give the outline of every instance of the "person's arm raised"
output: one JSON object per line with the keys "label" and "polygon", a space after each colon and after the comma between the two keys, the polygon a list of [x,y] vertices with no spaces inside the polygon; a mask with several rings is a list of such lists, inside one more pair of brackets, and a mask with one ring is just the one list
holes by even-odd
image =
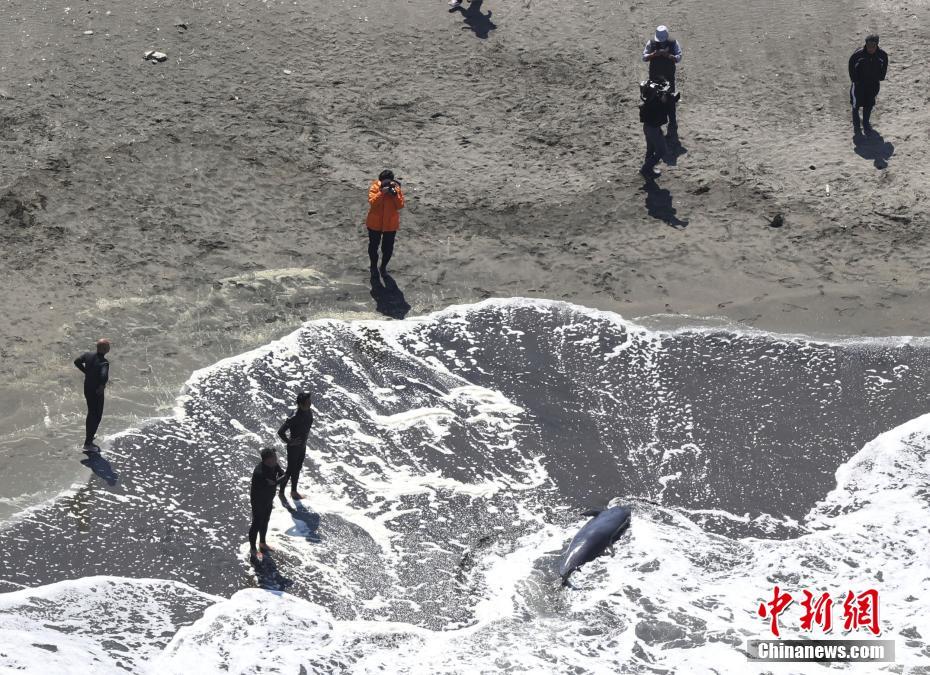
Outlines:
{"label": "person's arm raised", "polygon": [[369,190],[368,197],[369,204],[373,205],[380,201],[383,196],[380,185],[380,181],[375,181],[377,182],[373,182]]}

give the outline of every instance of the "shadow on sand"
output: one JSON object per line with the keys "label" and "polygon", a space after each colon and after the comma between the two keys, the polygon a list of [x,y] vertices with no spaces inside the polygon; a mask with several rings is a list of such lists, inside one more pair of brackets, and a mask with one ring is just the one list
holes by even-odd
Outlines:
{"label": "shadow on sand", "polygon": [[86,452],[87,457],[79,463],[91,469],[92,472],[107,483],[108,485],[113,486],[117,483],[119,476],[113,469],[109,462],[98,453],[94,452]]}
{"label": "shadow on sand", "polygon": [[885,141],[881,134],[873,130],[872,133],[866,136],[858,136],[854,137],[854,145],[856,154],[865,159],[873,161],[875,167],[879,169],[887,168],[889,161],[895,150],[894,144]]}
{"label": "shadow on sand", "polygon": [[484,0],[472,0],[468,4],[467,9],[461,5],[452,9],[453,12],[458,11],[463,15],[464,22],[466,25],[463,29],[469,29],[480,39],[487,39],[491,30],[495,30],[497,27],[491,20],[492,13],[489,9],[486,15],[481,12],[481,7]]}
{"label": "shadow on sand", "polygon": [[376,311],[392,318],[403,320],[412,307],[406,302],[403,294],[392,277],[386,273],[381,277],[376,271],[371,274],[371,295],[376,303]]}
{"label": "shadow on sand", "polygon": [[267,590],[278,591],[284,591],[293,584],[293,581],[281,575],[273,557],[274,553],[267,552],[263,554],[263,559],[260,563],[254,556],[250,556],[250,562],[255,572],[260,587]]}
{"label": "shadow on sand", "polygon": [[285,533],[290,536],[301,536],[314,543],[319,543],[321,540],[318,530],[321,518],[320,515],[307,509],[300,501],[295,500],[294,506],[290,504],[285,497],[281,496],[279,499],[284,507],[288,510],[294,521],[295,527]]}
{"label": "shadow on sand", "polygon": [[664,188],[660,188],[655,181],[647,179],[642,189],[646,193],[645,206],[650,216],[663,222],[677,229],[683,229],[688,226],[688,221],[679,219],[676,215],[676,210],[672,204],[672,196],[669,190]]}
{"label": "shadow on sand", "polygon": [[667,152],[663,160],[667,166],[676,166],[678,158],[688,152],[686,148],[678,141],[675,142],[667,141]]}

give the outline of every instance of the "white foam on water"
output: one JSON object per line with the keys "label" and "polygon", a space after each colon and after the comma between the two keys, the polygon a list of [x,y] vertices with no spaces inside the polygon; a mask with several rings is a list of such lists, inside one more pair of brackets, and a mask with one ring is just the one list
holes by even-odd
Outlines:
{"label": "white foam on water", "polygon": [[147,661],[159,653],[179,627],[178,620],[191,621],[207,607],[224,599],[207,595],[178,582],[150,579],[128,579],[100,576],[60,582],[37,588],[29,588],[0,595],[0,669],[6,672],[83,674],[143,672]]}
{"label": "white foam on water", "polygon": [[224,284],[245,284],[256,281],[280,281],[284,279],[290,279],[301,280],[301,289],[318,289],[326,287],[321,285],[306,285],[306,281],[331,282],[324,274],[311,268],[276,268],[272,269],[255,271],[221,279],[220,282]]}
{"label": "white foam on water", "polygon": [[455,417],[454,413],[448,410],[440,408],[420,408],[386,416],[371,414],[372,419],[382,426],[398,429],[406,429],[418,424],[423,424],[432,431],[434,435],[441,436],[448,432],[439,420]]}
{"label": "white foam on water", "polygon": [[[443,560],[463,548],[461,589],[443,599],[471,609],[441,631],[395,620],[369,621],[335,618],[338,611],[289,595],[249,589],[225,599],[205,598],[180,584],[169,589],[213,606],[191,625],[180,628],[165,617],[166,581],[113,580],[115,591],[98,592],[102,582],[80,579],[69,596],[59,585],[19,591],[19,604],[3,604],[11,594],[0,596],[0,658],[27,658],[0,665],[54,670],[73,659],[76,672],[116,672],[119,662],[133,672],[189,672],[193,664],[204,672],[358,672],[566,672],[572,669],[596,673],[652,668],[684,672],[751,671],[741,650],[747,638],[767,638],[766,623],[754,613],[776,582],[799,595],[800,587],[833,592],[880,588],[885,636],[896,638],[900,665],[928,665],[921,647],[907,647],[900,632],[916,626],[925,640],[922,599],[930,590],[930,566],[918,542],[928,541],[927,454],[930,418],[921,417],[875,439],[836,471],[837,484],[801,523],[810,533],[792,540],[734,539],[708,533],[687,516],[705,514],[747,524],[761,519],[714,509],[678,510],[644,506],[635,508],[631,527],[611,557],[598,558],[572,577],[577,589],[559,589],[558,557],[581,523],[566,523],[559,516],[566,504],[553,503],[543,456],[527,457],[511,433],[525,412],[498,391],[474,386],[435,359],[418,355],[432,346],[412,336],[424,320],[454,325],[469,340],[467,314],[493,308],[578,313],[624,326],[625,338],[606,359],[630,348],[633,333],[646,347],[635,355],[644,374],[655,372],[662,333],[636,326],[616,315],[556,302],[508,299],[450,308],[424,318],[401,322],[359,322],[348,327],[328,320],[312,322],[314,329],[337,329],[361,337],[364,328],[375,329],[389,349],[428,369],[435,379],[419,383],[436,401],[387,414],[375,411],[363,394],[332,387],[355,417],[323,419],[343,447],[311,453],[325,481],[302,484],[300,489],[329,528],[349,524],[363,534],[355,539],[361,549],[369,539],[381,568],[363,572],[399,581],[410,557],[435,555]],[[313,542],[308,526],[277,505],[272,514],[269,539],[281,552],[277,559],[319,579],[334,596],[384,616],[399,616],[396,607],[406,601],[415,613],[421,606],[413,587],[398,583],[372,594],[350,577],[362,555],[334,537]],[[292,402],[262,393],[255,362],[267,357],[290,386],[300,385],[299,368],[312,369],[314,360],[300,357],[303,329],[276,342],[194,373],[175,411],[176,420],[186,424],[184,404],[212,374],[225,367],[245,371],[255,407],[273,411]],[[460,421],[475,438],[488,471],[468,481],[423,468],[427,453],[442,453],[449,428]],[[493,517],[485,541],[458,541],[446,507],[452,502],[479,507]],[[709,453],[690,441],[671,448],[645,442],[630,455],[662,466],[662,487],[682,474],[665,463]],[[86,610],[38,621],[19,608],[46,600],[50,592],[56,606],[87,608],[87,598],[104,597],[96,606],[110,625],[67,631],[92,615]],[[398,523],[414,515],[441,533],[437,539],[409,543]],[[412,448],[384,440],[423,427],[435,438]],[[796,665],[766,664],[754,672],[822,672]],[[676,404],[660,379],[647,380],[657,401]],[[345,356],[346,369],[366,383],[372,380],[359,361]],[[402,403],[395,390],[378,387],[362,393]],[[797,605],[784,614],[784,632],[796,635]],[[42,638],[17,653],[23,629]],[[693,427],[692,412],[682,404],[680,426],[686,431]],[[134,646],[124,658],[110,641]],[[782,337],[804,349],[806,337]],[[239,422],[240,436],[259,436]],[[646,423],[657,431],[661,420],[655,414]],[[499,535],[509,526],[521,533],[516,537]],[[438,582],[427,577],[417,580],[422,587]]]}
{"label": "white foam on water", "polygon": [[[812,533],[790,540],[731,539],[707,533],[682,514],[659,507],[636,507],[630,530],[616,547],[615,557],[604,556],[583,567],[573,578],[575,589],[559,589],[554,564],[580,522],[564,528],[536,519],[536,529],[502,550],[491,548],[481,561],[482,592],[471,625],[452,631],[432,631],[396,622],[338,621],[323,608],[295,598],[268,597],[246,590],[208,611],[209,617],[180,632],[164,656],[230,666],[234,672],[248,672],[259,664],[271,672],[292,672],[302,665],[310,672],[343,669],[348,672],[372,672],[379,668],[400,673],[501,672],[525,667],[533,672],[623,672],[647,666],[687,673],[724,672],[819,673],[824,666],[803,664],[748,664],[743,650],[747,639],[769,638],[767,621],[756,615],[758,603],[768,599],[776,582],[799,597],[801,588],[830,592],[835,596],[879,587],[884,638],[896,640],[898,667],[930,666],[920,647],[908,647],[900,632],[915,628],[925,636],[925,598],[930,591],[930,561],[915,548],[929,539],[927,499],[930,415],[879,436],[837,471],[837,485],[804,519]],[[267,634],[281,635],[289,647],[259,659],[253,646]],[[782,637],[799,637],[797,603],[782,615]],[[872,664],[869,672],[894,669],[893,664]],[[306,633],[304,639],[291,642],[285,638]],[[243,617],[256,619],[255,626],[246,626]]]}

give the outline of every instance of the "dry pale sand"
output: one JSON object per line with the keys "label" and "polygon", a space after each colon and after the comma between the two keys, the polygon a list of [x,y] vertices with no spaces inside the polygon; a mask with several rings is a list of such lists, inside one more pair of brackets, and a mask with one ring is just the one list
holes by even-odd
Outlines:
{"label": "dry pale sand", "polygon": [[[408,193],[393,274],[412,314],[492,296],[520,295],[569,300],[634,317],[662,313],[721,317],[764,329],[825,335],[927,334],[930,320],[924,309],[928,280],[928,79],[926,61],[930,4],[925,0],[883,2],[718,0],[662,2],[484,0],[450,14],[444,0],[118,2],[111,0],[10,1],[0,22],[0,268],[4,284],[0,346],[7,375],[0,392],[0,513],[73,477],[84,405],[71,359],[103,333],[114,340],[112,381],[102,433],[113,433],[132,421],[166,412],[190,371],[288,332],[306,318],[372,316],[377,308],[368,280],[363,223],[367,183],[382,167],[394,167]],[[650,191],[637,173],[644,147],[636,109],[642,44],[657,23],[668,23],[686,52],[679,72],[681,136],[687,150]],[[883,138],[857,150],[848,121],[846,59],[868,31],[878,31],[892,63],[872,122]],[[149,48],[169,54],[164,64],[141,60]],[[785,226],[768,226],[781,213]]]}

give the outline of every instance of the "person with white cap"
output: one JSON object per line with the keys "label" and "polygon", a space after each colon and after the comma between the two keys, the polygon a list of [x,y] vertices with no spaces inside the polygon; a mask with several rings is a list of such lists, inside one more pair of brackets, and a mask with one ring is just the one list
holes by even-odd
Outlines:
{"label": "person with white cap", "polygon": [[[682,60],[682,50],[678,41],[670,38],[668,26],[660,25],[656,28],[655,35],[646,43],[641,59],[649,64],[649,80],[656,82],[663,80],[669,83],[671,91],[676,91],[675,84],[676,65]],[[669,143],[675,146],[679,145],[677,121],[674,98],[669,106],[667,136]]]}

